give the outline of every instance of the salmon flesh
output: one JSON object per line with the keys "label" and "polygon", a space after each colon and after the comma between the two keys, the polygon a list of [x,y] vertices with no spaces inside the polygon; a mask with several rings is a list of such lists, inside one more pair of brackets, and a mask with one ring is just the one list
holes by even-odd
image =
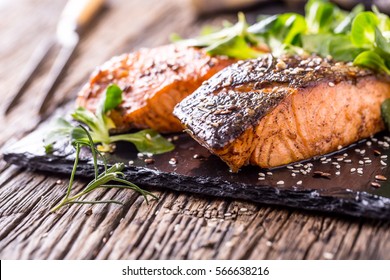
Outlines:
{"label": "salmon flesh", "polygon": [[175,132],[182,131],[182,125],[172,114],[174,106],[195,90],[207,79],[223,68],[234,62],[233,60],[221,56],[211,57],[203,50],[189,47],[179,46],[173,44],[149,49],[145,48],[135,52],[115,57],[105,63],[94,72],[87,83],[78,94],[77,105],[84,107],[91,111],[95,111],[100,98],[109,84],[117,84],[123,91],[123,103],[115,110],[111,111],[111,117],[116,125],[116,131],[123,131],[134,129],[152,128],[160,132]]}
{"label": "salmon flesh", "polygon": [[250,164],[266,168],[279,166],[329,153],[381,131],[384,127],[380,112],[380,105],[385,99],[390,97],[390,82],[388,76],[377,74],[370,70],[357,67],[350,63],[338,62],[316,56],[299,57],[293,56],[277,58],[267,55],[258,59],[237,62],[221,71],[206,82],[192,94],[176,106],[174,113],[184,125],[191,136],[201,144],[225,161],[232,171],[237,172],[242,166]]}

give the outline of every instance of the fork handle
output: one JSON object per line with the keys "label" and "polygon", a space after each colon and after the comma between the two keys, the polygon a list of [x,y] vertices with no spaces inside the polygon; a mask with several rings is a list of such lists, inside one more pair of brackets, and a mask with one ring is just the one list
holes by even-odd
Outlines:
{"label": "fork handle", "polygon": [[93,18],[97,14],[104,4],[105,0],[69,0],[64,8],[60,18],[59,24],[66,24],[71,25],[74,31],[79,30],[86,26]]}

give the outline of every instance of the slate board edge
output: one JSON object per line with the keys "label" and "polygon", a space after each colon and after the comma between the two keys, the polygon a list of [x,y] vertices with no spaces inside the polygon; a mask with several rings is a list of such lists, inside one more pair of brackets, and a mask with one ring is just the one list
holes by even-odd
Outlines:
{"label": "slate board edge", "polygon": [[[363,192],[351,192],[350,194],[354,199],[345,199],[341,197],[321,195],[317,196],[315,192],[308,190],[280,190],[270,186],[255,187],[250,185],[225,181],[217,178],[193,177],[185,176],[174,173],[168,173],[142,167],[133,167],[129,166],[124,171],[126,178],[136,184],[157,188],[162,188],[182,192],[186,192],[216,197],[225,197],[235,199],[240,199],[262,204],[284,206],[312,211],[316,211],[358,217],[370,218],[384,220],[390,220],[390,199]],[[73,163],[65,157],[45,156],[38,156],[27,153],[19,153],[5,150],[3,154],[4,160],[12,164],[31,169],[68,175],[70,174]],[[78,166],[77,175],[88,178],[92,178],[94,173],[93,166],[86,161],[81,161]]]}

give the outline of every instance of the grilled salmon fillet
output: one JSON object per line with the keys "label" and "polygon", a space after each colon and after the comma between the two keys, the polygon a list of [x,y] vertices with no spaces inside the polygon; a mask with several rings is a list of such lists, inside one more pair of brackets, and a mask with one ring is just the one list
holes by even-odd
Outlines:
{"label": "grilled salmon fillet", "polygon": [[303,57],[293,56],[276,59],[270,55],[258,59],[238,62],[226,68],[214,76],[193,93],[176,106],[174,113],[185,126],[192,137],[222,159],[235,172],[244,165],[251,164],[266,168],[274,167],[328,153],[378,132],[384,128],[380,112],[380,105],[385,99],[390,97],[390,82],[388,76],[376,74],[370,70],[353,66],[349,63],[337,62],[315,56]]}
{"label": "grilled salmon fillet", "polygon": [[174,45],[168,45],[149,49],[145,48],[135,52],[115,57],[105,63],[92,74],[89,81],[78,94],[77,105],[95,111],[100,98],[109,84],[117,84],[123,91],[123,103],[115,110],[111,112],[111,116],[119,131],[129,130],[134,128],[138,129],[151,128],[161,132],[177,132],[183,129],[181,123],[172,115],[173,107],[202,84],[201,83],[234,61],[225,57],[212,57],[206,54],[204,50],[194,48]]}

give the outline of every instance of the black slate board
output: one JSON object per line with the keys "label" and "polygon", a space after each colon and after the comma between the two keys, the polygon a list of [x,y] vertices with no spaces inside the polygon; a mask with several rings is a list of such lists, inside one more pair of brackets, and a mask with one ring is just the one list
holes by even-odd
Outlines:
{"label": "black slate board", "polygon": [[[147,165],[143,160],[148,157],[139,158],[136,151],[130,143],[119,143],[115,153],[108,155],[108,163],[122,162],[126,164],[125,173],[128,180],[141,185],[213,196],[247,200],[252,202],[283,206],[362,217],[390,220],[390,181],[380,182],[381,188],[375,188],[371,186],[371,182],[375,182],[375,175],[380,174],[390,178],[390,171],[385,164],[387,160],[373,154],[375,150],[379,151],[384,155],[389,155],[390,164],[390,151],[387,144],[390,140],[388,136],[381,134],[372,139],[358,143],[331,155],[325,156],[329,161],[320,158],[286,167],[270,170],[263,170],[257,167],[249,166],[242,169],[239,173],[233,174],[219,158],[213,155],[185,134],[181,134],[174,137],[176,147],[174,151],[161,155],[152,156],[155,162]],[[73,165],[74,151],[71,146],[59,142],[53,155],[46,155],[43,148],[42,141],[43,129],[39,129],[3,151],[4,158],[7,162],[37,170],[66,174],[70,174]],[[77,175],[87,177],[93,177],[93,167],[87,150],[82,153]],[[330,173],[330,178],[314,177],[314,171],[320,171]],[[272,172],[272,175],[265,175],[265,180],[259,180],[259,173]],[[351,168],[363,168],[363,175],[355,171],[351,173]],[[177,164],[172,164],[171,158],[177,159]],[[348,154],[342,161],[338,157]],[[304,174],[311,164],[311,170]],[[363,166],[359,161],[367,161]],[[352,163],[343,162],[350,159]],[[336,171],[340,171],[340,175],[336,175]],[[134,162],[129,166],[129,160]],[[295,177],[291,174],[297,172]],[[302,184],[297,183],[302,180]]]}

